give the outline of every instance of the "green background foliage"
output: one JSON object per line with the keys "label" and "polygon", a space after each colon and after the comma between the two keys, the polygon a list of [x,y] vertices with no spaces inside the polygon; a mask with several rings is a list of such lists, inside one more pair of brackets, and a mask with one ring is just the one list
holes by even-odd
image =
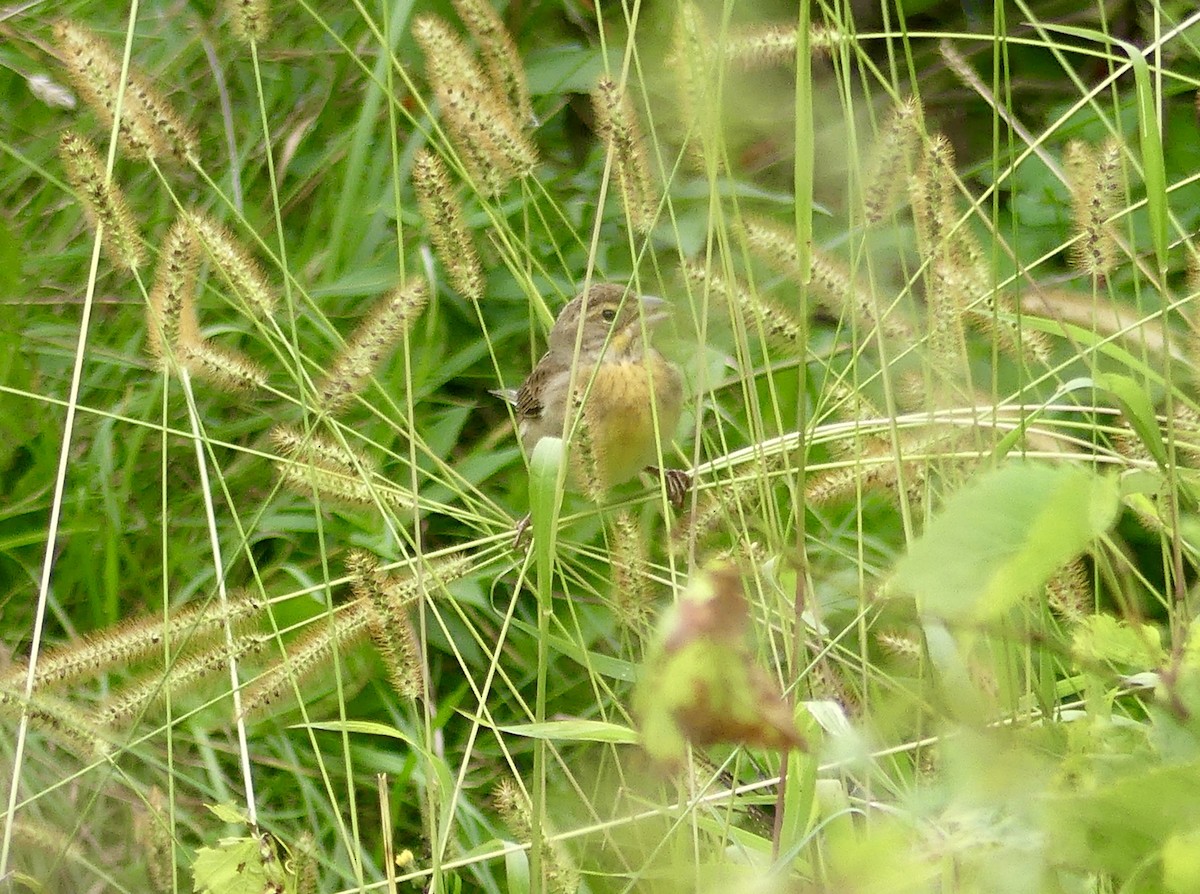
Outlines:
{"label": "green background foliage", "polygon": [[[1200,689],[1194,632],[1200,425],[1195,374],[1199,23],[1189,3],[813,3],[811,81],[784,63],[733,63],[730,44],[763,26],[795,39],[795,3],[498,3],[532,92],[537,169],[495,197],[471,188],[432,92],[412,22],[433,12],[466,34],[450,3],[278,4],[263,42],[238,42],[227,3],[122,4],[74,1],[14,8],[0,18],[0,445],[0,687],[1,869],[13,890],[239,890],[271,880],[287,890],[561,891],[1187,891],[1193,889]],[[678,431],[664,433],[666,463],[693,471],[694,487],[681,511],[649,477],[619,487],[600,505],[558,487],[563,456],[547,441],[533,483],[507,407],[488,391],[518,386],[540,355],[553,316],[587,279],[620,281],[670,302],[674,316],[655,341],[685,376],[689,398]],[[132,276],[102,255],[56,153],[60,133],[73,127],[107,156],[111,133],[90,108],[57,104],[43,83],[69,90],[52,32],[60,17],[86,25],[151,83],[198,133],[198,159],[185,165],[112,158],[152,261]],[[263,365],[268,387],[234,394],[149,356],[146,308],[164,235],[183,209],[209,214],[258,262],[281,302],[271,318],[256,316],[206,259],[195,300],[204,337]],[[666,725],[695,703],[786,706],[808,749],[782,752],[753,741],[696,741],[667,773],[640,748],[633,693],[647,655],[672,643],[664,617],[713,559],[737,568],[746,633],[734,645],[687,641],[685,670],[638,694]],[[417,594],[405,610],[421,648],[420,699],[398,696],[374,639],[328,637],[355,599],[346,558],[362,549]],[[412,158],[425,147],[447,159],[487,281],[478,304],[453,291],[411,187]],[[428,306],[390,345],[347,410],[323,415],[314,388],[381,297],[421,278],[428,282]],[[602,73],[624,84],[639,116],[661,200],[648,233],[632,226],[589,97]],[[1069,141],[1120,146],[1120,176],[1107,219],[1117,260],[1099,276],[1071,265],[1082,186],[1063,174]],[[263,643],[238,662],[239,698],[272,673],[282,673],[283,693],[239,719],[220,624],[174,631],[133,655],[115,651],[123,630],[155,630],[188,607],[215,618],[244,593],[260,601],[245,627]],[[279,425],[356,450],[366,506],[280,482]],[[774,224],[797,253],[797,211],[812,211],[812,249],[847,276],[841,293],[786,272],[748,238],[748,219]],[[897,106],[920,99],[912,150],[883,173],[900,188],[881,223],[865,220],[863,200]],[[98,712],[141,683],[165,696],[127,723],[96,729]],[[43,662],[73,655],[89,672],[24,688],[34,642]],[[916,205],[939,184],[953,221],[935,245]],[[677,32],[689,15],[704,25],[705,56],[680,59]],[[212,673],[185,686],[179,668],[194,655],[215,656]],[[688,109],[678,83],[691,64],[701,72],[700,106]],[[939,133],[954,164],[928,174]],[[514,526],[534,503],[531,538],[514,545]],[[496,793],[504,782],[528,810],[517,816]],[[1119,37],[1149,66],[1137,80]],[[463,573],[442,580],[446,557],[466,558]],[[906,326],[909,337],[881,334],[880,319]]]}

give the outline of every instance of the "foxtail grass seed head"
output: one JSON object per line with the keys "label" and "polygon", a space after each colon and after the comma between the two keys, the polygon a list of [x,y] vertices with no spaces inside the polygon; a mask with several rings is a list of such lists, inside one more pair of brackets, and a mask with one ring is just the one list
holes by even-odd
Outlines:
{"label": "foxtail grass seed head", "polygon": [[467,26],[479,47],[480,53],[494,86],[507,100],[519,125],[528,125],[534,121],[530,95],[520,54],[512,37],[490,0],[453,0],[454,9]]}
{"label": "foxtail grass seed head", "polygon": [[[156,615],[123,622],[108,629],[87,634],[77,641],[58,646],[39,656],[35,677],[39,689],[59,687],[83,678],[93,677],[111,668],[123,668],[138,661],[162,657],[164,642],[170,641],[177,650],[181,644],[202,641],[227,624],[235,629],[245,625],[263,609],[263,601],[254,594],[242,593],[230,598],[224,607],[199,603],[173,612],[165,623],[161,616]],[[16,664],[0,678],[0,689],[17,687],[26,676],[27,665]]]}
{"label": "foxtail grass seed head", "polygon": [[1076,559],[1056,573],[1046,584],[1047,604],[1057,615],[1069,624],[1078,624],[1091,614],[1094,602],[1094,598],[1085,564],[1082,559]]}
{"label": "foxtail grass seed head", "polygon": [[653,612],[653,595],[649,577],[649,561],[647,553],[647,537],[633,514],[626,511],[618,513],[614,518],[611,535],[612,599],[618,619],[628,627],[638,630],[646,624]]}
{"label": "foxtail grass seed head", "polygon": [[536,151],[522,130],[506,100],[494,88],[472,56],[465,44],[443,20],[435,15],[421,15],[413,22],[412,34],[424,52],[427,79],[442,108],[442,113],[453,143],[477,186],[489,195],[499,193],[514,177],[524,177],[532,172],[537,160]]}
{"label": "foxtail grass seed head", "polygon": [[866,443],[849,458],[828,468],[808,475],[805,484],[805,501],[812,505],[824,505],[843,499],[857,498],[863,492],[883,492],[898,500],[906,494],[911,497],[915,489],[922,487],[928,472],[927,456],[951,453],[965,435],[960,431],[917,431],[905,433],[901,438],[898,457],[891,441],[882,439]]}
{"label": "foxtail grass seed head", "polygon": [[912,201],[915,221],[923,255],[928,258],[948,254],[954,246],[953,232],[957,219],[954,196],[955,168],[953,147],[943,134],[934,134],[912,180]]}
{"label": "foxtail grass seed head", "polygon": [[627,93],[608,77],[602,77],[593,95],[598,132],[613,155],[613,167],[617,174],[624,205],[631,224],[636,232],[647,234],[653,227],[659,196],[651,173],[650,158],[634,106]]}
{"label": "foxtail grass seed head", "polygon": [[[862,329],[876,328],[889,337],[905,340],[912,338],[912,329],[902,320],[889,315],[881,318],[869,287],[855,281],[841,263],[816,248],[811,253],[811,270],[809,281],[814,297],[835,315],[852,314]],[[794,233],[771,221],[748,217],[743,219],[741,226],[749,250],[773,269],[800,284],[803,279]]]}
{"label": "foxtail grass seed head", "polygon": [[398,486],[366,477],[356,468],[346,466],[340,461],[326,460],[315,454],[307,456],[299,455],[293,459],[283,458],[276,460],[275,466],[283,484],[300,495],[311,498],[315,495],[322,499],[363,506],[389,506],[398,511],[412,510],[417,503],[412,493]]}
{"label": "foxtail grass seed head", "polygon": [[465,297],[473,301],[480,301],[484,296],[484,276],[479,257],[466,225],[463,210],[445,165],[437,154],[427,149],[422,149],[417,153],[413,163],[413,184],[421,213],[428,226],[435,251],[446,270],[455,289]]}
{"label": "foxtail grass seed head", "polygon": [[921,662],[924,653],[920,641],[916,638],[903,633],[886,631],[878,634],[876,638],[880,646],[890,654],[910,664],[917,664]]}
{"label": "foxtail grass seed head", "polygon": [[277,302],[277,294],[268,282],[260,266],[233,235],[222,226],[201,214],[190,214],[189,221],[206,252],[236,295],[244,300],[258,318],[267,319],[273,315]]}
{"label": "foxtail grass seed head", "polygon": [[335,641],[340,648],[346,648],[361,640],[368,634],[371,612],[369,604],[363,601],[353,603],[337,611],[332,618],[320,617],[313,620],[305,633],[287,644],[285,658],[267,669],[243,690],[243,715],[248,716],[264,713],[282,696],[293,691],[293,685],[304,695],[304,683],[320,670],[332,654]]}
{"label": "foxtail grass seed head", "polygon": [[367,382],[378,365],[404,335],[413,321],[421,312],[427,300],[426,286],[422,280],[415,280],[397,289],[376,304],[366,319],[350,337],[345,347],[331,365],[329,373],[319,387],[319,404],[325,412],[332,414],[344,409]]}
{"label": "foxtail grass seed head", "polygon": [[942,379],[951,381],[961,376],[965,363],[964,315],[974,294],[977,278],[972,270],[966,224],[959,228],[954,189],[955,177],[953,148],[943,135],[937,134],[932,138],[911,182],[910,193],[920,252],[925,271],[929,358]]}
{"label": "foxtail grass seed head", "polygon": [[705,168],[707,147],[715,146],[718,134],[720,105],[712,75],[715,50],[704,17],[693,2],[685,2],[680,5],[673,30],[670,48],[666,62],[668,70],[673,74],[677,95],[677,106],[680,125],[688,131],[685,149],[689,164],[701,170]]}
{"label": "foxtail grass seed head", "polygon": [[0,716],[15,722],[24,714],[32,728],[37,730],[66,751],[83,759],[100,759],[109,756],[113,750],[112,744],[105,739],[84,714],[63,700],[43,695],[36,695],[28,701],[22,693],[9,689],[0,689]]}
{"label": "foxtail grass seed head", "polygon": [[73,131],[65,131],[60,140],[60,155],[69,181],[78,198],[91,225],[100,232],[103,245],[110,259],[118,268],[134,270],[144,265],[146,258],[134,218],[122,191],[114,181],[105,181],[105,162],[91,144]]}
{"label": "foxtail grass seed head", "polygon": [[[744,71],[755,71],[775,67],[793,67],[796,61],[798,29],[793,25],[771,24],[741,29],[730,34],[724,45],[724,56]],[[840,44],[843,36],[835,30],[821,26],[812,26],[809,35],[809,51],[813,58],[829,55],[834,48]]]}
{"label": "foxtail grass seed head", "polygon": [[[527,795],[513,782],[504,779],[494,790],[492,801],[501,818],[517,840],[523,842],[532,840],[533,820],[532,805]],[[580,878],[579,871],[560,841],[547,834],[543,839],[542,863],[547,889],[555,894],[574,894],[579,888]]]}
{"label": "foxtail grass seed head", "polygon": [[527,136],[513,124],[492,94],[478,91],[464,84],[448,83],[435,90],[453,133],[457,135],[459,144],[469,140],[477,142],[485,160],[507,177],[524,178],[532,174],[537,163],[537,153]]}
{"label": "foxtail grass seed head", "polygon": [[583,404],[587,382],[577,382],[575,391],[572,397],[572,419],[579,419],[570,444],[569,461],[572,473],[583,493],[596,503],[603,503],[607,484],[601,474],[603,459],[601,452],[603,445],[598,445],[592,435],[597,429],[598,418],[594,403]]}
{"label": "foxtail grass seed head", "polygon": [[923,111],[918,97],[911,96],[896,107],[876,139],[868,166],[863,188],[863,198],[865,217],[868,224],[878,224],[892,211],[905,181],[905,173],[913,170],[918,149]]}
{"label": "foxtail grass seed head", "polygon": [[[168,155],[185,162],[197,156],[197,141],[194,133],[141,75],[131,69],[126,80],[122,103],[119,135],[128,155],[133,158],[160,158]],[[107,127],[111,127],[115,118],[121,82],[122,60],[104,41],[79,24],[64,20],[55,25],[55,37],[68,77],[84,102],[92,108]]]}
{"label": "foxtail grass seed head", "polygon": [[381,603],[391,583],[388,575],[382,570],[378,558],[367,551],[355,549],[349,553],[346,560],[346,565],[354,595],[373,604]]}
{"label": "foxtail grass seed head", "polygon": [[1073,200],[1073,215],[1077,237],[1072,247],[1070,261],[1075,268],[1091,276],[1102,277],[1110,273],[1115,265],[1117,256],[1117,245],[1110,221],[1116,212],[1120,198],[1120,144],[1111,137],[1098,149],[1078,140],[1072,140],[1066,147],[1064,165]]}
{"label": "foxtail grass seed head", "polygon": [[[103,41],[83,26],[64,20],[54,26],[54,35],[68,79],[84,103],[97,114],[105,128],[112,128],[121,74],[121,61]],[[163,154],[165,148],[147,116],[130,102],[128,92],[122,105],[122,116],[118,133],[127,155],[137,160]]]}
{"label": "foxtail grass seed head", "polygon": [[348,448],[327,437],[313,433],[307,435],[287,426],[280,425],[271,430],[270,437],[275,448],[286,458],[303,463],[318,464],[326,468],[341,471],[348,475],[363,475],[374,476],[377,472],[376,464],[364,453]]}
{"label": "foxtail grass seed head", "polygon": [[424,695],[425,687],[420,643],[411,619],[404,613],[382,613],[377,610],[373,612],[369,627],[371,637],[383,661],[391,686],[401,698],[416,699]]}
{"label": "foxtail grass seed head", "polygon": [[23,849],[34,849],[55,860],[65,860],[76,863],[86,862],[87,857],[75,838],[69,836],[60,828],[26,817],[14,821],[12,828],[13,843],[16,853],[24,853]]}
{"label": "foxtail grass seed head", "polygon": [[749,72],[779,66],[791,66],[795,64],[797,48],[797,28],[793,25],[772,24],[740,30],[730,35],[724,46],[725,57],[742,69]]}
{"label": "foxtail grass seed head", "polygon": [[260,43],[265,40],[269,33],[271,24],[270,5],[269,0],[226,0],[227,12],[233,32],[237,39],[245,43]]}
{"label": "foxtail grass seed head", "polygon": [[264,635],[244,635],[236,638],[231,648],[222,642],[213,645],[197,654],[176,660],[166,670],[155,673],[116,692],[96,713],[96,723],[103,728],[127,723],[139,717],[148,710],[163,703],[169,695],[173,700],[193,691],[229,667],[230,661],[237,661],[263,648],[270,639]]}
{"label": "foxtail grass seed head", "polygon": [[146,858],[148,874],[157,891],[163,892],[175,890],[174,875],[173,843],[171,835],[171,823],[166,807],[166,798],[159,786],[150,786],[145,809],[135,814],[133,832],[135,841],[141,848]]}
{"label": "foxtail grass seed head", "polygon": [[200,340],[196,342],[181,344],[179,348],[179,362],[194,377],[207,381],[222,390],[231,393],[260,390],[266,387],[268,379],[266,370],[241,353],[218,345],[208,340]]}
{"label": "foxtail grass seed head", "polygon": [[1189,247],[1187,265],[1187,294],[1193,299],[1189,304],[1189,316],[1194,328],[1200,331],[1200,314],[1196,309],[1196,303],[1200,296],[1200,250]]}
{"label": "foxtail grass seed head", "polygon": [[730,283],[720,276],[706,269],[703,264],[692,261],[684,261],[683,274],[695,287],[707,290],[712,295],[724,301],[730,308],[737,307],[741,312],[754,320],[766,337],[785,347],[803,349],[805,342],[805,332],[801,321],[774,303],[766,301],[751,293],[736,282]]}
{"label": "foxtail grass seed head", "polygon": [[469,553],[458,553],[431,562],[419,568],[413,568],[406,575],[398,577],[389,575],[387,599],[398,607],[409,607],[420,599],[442,595],[445,585],[462,577],[475,569],[475,558]]}
{"label": "foxtail grass seed head", "polygon": [[147,327],[148,350],[158,360],[165,360],[169,353],[179,354],[183,345],[195,344],[201,341],[195,303],[195,295],[200,256],[200,244],[192,228],[185,218],[179,217],[172,225],[162,245],[155,279],[149,295]]}

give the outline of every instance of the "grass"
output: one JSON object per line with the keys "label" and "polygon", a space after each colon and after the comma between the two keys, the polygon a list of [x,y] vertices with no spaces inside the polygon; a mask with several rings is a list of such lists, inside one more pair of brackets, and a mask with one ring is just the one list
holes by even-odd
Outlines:
{"label": "grass", "polygon": [[[454,116],[506,50],[480,39],[475,63],[430,40],[429,13],[464,35],[463,16],[444,4],[298,6],[273,12],[265,37],[243,40],[225,7],[138,8],[75,2],[14,12],[1,23],[0,78],[12,111],[0,140],[0,285],[10,326],[0,327],[0,587],[8,667],[0,666],[4,805],[0,871],[10,889],[255,890],[842,890],[1188,891],[1195,885],[1198,672],[1191,633],[1197,548],[1195,318],[1197,16],[1182,4],[1156,3],[1137,19],[1056,2],[1007,6],[990,23],[954,4],[811,8],[812,30],[797,42],[795,4],[509,6],[502,13],[531,95],[533,122],[491,96],[483,124]],[[537,359],[556,311],[591,279],[623,281],[671,301],[675,321],[658,341],[688,380],[686,417],[662,444],[664,463],[692,469],[696,487],[679,513],[658,486],[631,482],[599,504],[562,489],[564,457],[551,442],[523,458],[507,408],[487,391],[519,384]],[[136,78],[113,101],[135,116],[148,86],[197,134],[190,158],[138,160],[94,108],[56,106],[33,77],[68,84],[52,31],[59,17],[84,25]],[[57,150],[68,126],[92,144],[126,198],[149,261],[124,270],[87,220]],[[167,231],[185,211],[202,214],[229,233],[168,254]],[[451,188],[418,197],[412,170],[442,160]],[[160,310],[170,294],[196,309],[197,333]],[[236,355],[262,372],[256,388],[228,380]],[[438,208],[459,215],[467,236],[438,237]],[[513,525],[532,508],[531,548],[513,548]],[[599,123],[589,95],[610,77]]]}

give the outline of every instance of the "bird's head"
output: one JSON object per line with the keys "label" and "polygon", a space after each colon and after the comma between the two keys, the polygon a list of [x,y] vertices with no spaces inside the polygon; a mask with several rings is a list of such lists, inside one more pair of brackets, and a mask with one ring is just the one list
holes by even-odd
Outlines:
{"label": "bird's head", "polygon": [[636,296],[620,284],[596,284],[570,301],[559,314],[549,336],[550,351],[573,354],[578,337],[581,357],[597,356],[603,351],[608,357],[636,356],[642,353],[643,345],[641,323],[642,319],[648,329],[668,316],[666,301],[653,296]]}

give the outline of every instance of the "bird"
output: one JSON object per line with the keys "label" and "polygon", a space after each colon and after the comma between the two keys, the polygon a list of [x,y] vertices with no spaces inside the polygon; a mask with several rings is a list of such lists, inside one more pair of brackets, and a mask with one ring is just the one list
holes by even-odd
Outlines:
{"label": "bird", "polygon": [[[565,421],[575,412],[576,398],[583,400],[583,416],[594,462],[595,484],[603,491],[634,478],[644,470],[657,475],[658,445],[667,443],[679,420],[683,401],[682,377],[679,368],[646,343],[643,333],[669,317],[667,302],[652,295],[635,296],[625,285],[597,282],[563,306],[549,334],[547,350],[519,388],[493,392],[514,406],[523,445],[529,453],[543,437],[563,437]],[[669,469],[661,471],[672,503],[680,506],[692,481],[685,470]]]}

